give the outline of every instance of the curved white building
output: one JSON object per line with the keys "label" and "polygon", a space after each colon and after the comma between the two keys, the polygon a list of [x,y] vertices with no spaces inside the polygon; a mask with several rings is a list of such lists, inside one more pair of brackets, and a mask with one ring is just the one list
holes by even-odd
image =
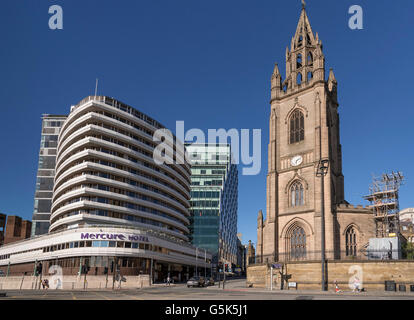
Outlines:
{"label": "curved white building", "polygon": [[405,222],[414,223],[414,208],[408,208],[401,210],[399,213],[399,218],[401,222]]}
{"label": "curved white building", "polygon": [[154,131],[165,128],[153,119],[135,109],[112,98],[101,96],[90,96],[74,106],[60,130],[58,141],[49,234],[9,245],[0,248],[0,268],[9,273],[18,273],[22,270],[33,271],[33,264],[42,261],[48,266],[59,264],[66,274],[76,274],[82,264],[94,269],[97,275],[107,272],[111,263],[117,262],[123,274],[133,275],[149,273],[151,264],[155,281],[163,279],[169,274],[183,280],[194,273],[194,267],[210,268],[211,254],[195,248],[189,244],[190,166],[184,160],[183,150],[175,147],[175,141],[166,141],[172,153],[179,164],[156,164],[152,156],[157,144],[153,139]]}
{"label": "curved white building", "polygon": [[58,146],[50,231],[57,231],[84,225],[102,224],[138,226],[164,232],[169,235],[184,240],[188,240],[190,186],[190,165],[155,165],[152,155],[156,145],[152,138],[155,130],[163,128],[159,123],[134,109],[108,97],[89,97],[73,108],[61,130]]}

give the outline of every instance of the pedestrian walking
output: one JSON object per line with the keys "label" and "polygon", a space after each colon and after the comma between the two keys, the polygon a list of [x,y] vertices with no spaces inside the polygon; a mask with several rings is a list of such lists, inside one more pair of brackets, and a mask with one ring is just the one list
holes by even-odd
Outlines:
{"label": "pedestrian walking", "polygon": [[340,290],[337,280],[334,281],[335,291],[336,293],[340,293],[343,291],[341,290]]}
{"label": "pedestrian walking", "polygon": [[360,285],[360,281],[358,277],[355,277],[354,280],[354,287],[353,292],[357,291],[359,293],[361,290]]}
{"label": "pedestrian walking", "polygon": [[167,279],[166,285],[169,286],[170,286],[171,280],[170,276],[168,276]]}

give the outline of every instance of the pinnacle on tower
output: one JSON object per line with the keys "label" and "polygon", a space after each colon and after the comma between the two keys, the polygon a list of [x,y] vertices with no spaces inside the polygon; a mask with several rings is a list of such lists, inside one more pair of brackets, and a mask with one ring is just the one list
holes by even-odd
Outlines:
{"label": "pinnacle on tower", "polygon": [[328,83],[332,83],[337,84],[337,81],[334,74],[333,69],[334,68],[330,68],[329,78],[328,79]]}
{"label": "pinnacle on tower", "polygon": [[273,76],[280,76],[280,72],[278,66],[278,65],[279,64],[275,63],[274,71],[273,72]]}
{"label": "pinnacle on tower", "polygon": [[328,81],[328,87],[329,91],[331,91],[337,87],[337,83],[338,84],[336,79],[332,68],[330,68],[329,76]]}
{"label": "pinnacle on tower", "polygon": [[263,221],[263,214],[261,209],[258,214],[258,220]]}

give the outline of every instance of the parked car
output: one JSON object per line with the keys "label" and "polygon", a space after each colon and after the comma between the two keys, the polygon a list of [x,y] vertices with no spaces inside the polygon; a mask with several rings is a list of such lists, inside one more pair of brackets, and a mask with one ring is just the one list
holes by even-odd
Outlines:
{"label": "parked car", "polygon": [[191,277],[187,282],[187,287],[204,287],[206,284],[204,277]]}
{"label": "parked car", "polygon": [[215,282],[213,277],[210,277],[207,282],[207,285],[210,286],[214,286],[215,284]]}
{"label": "parked car", "polygon": [[3,270],[0,270],[0,277],[5,277],[5,274]]}

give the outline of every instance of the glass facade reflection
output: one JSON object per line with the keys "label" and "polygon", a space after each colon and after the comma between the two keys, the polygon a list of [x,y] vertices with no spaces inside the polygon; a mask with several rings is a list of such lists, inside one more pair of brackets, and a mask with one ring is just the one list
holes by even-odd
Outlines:
{"label": "glass facade reflection", "polygon": [[60,129],[66,118],[66,116],[52,115],[43,115],[42,120],[42,127],[41,142],[39,156],[38,168],[36,182],[36,189],[35,193],[32,229],[31,235],[34,236],[48,233],[50,222],[49,223],[52,200],[54,181],[57,147]]}
{"label": "glass facade reflection", "polygon": [[[190,213],[191,211],[190,225],[191,241],[194,246],[210,251],[213,255],[213,266],[219,263],[228,264],[229,269],[237,263],[237,225],[238,195],[238,173],[237,166],[231,163],[232,158],[230,145],[226,144],[201,145],[191,144],[186,144],[186,147],[192,167]],[[200,255],[203,256],[203,250],[200,250]]]}

